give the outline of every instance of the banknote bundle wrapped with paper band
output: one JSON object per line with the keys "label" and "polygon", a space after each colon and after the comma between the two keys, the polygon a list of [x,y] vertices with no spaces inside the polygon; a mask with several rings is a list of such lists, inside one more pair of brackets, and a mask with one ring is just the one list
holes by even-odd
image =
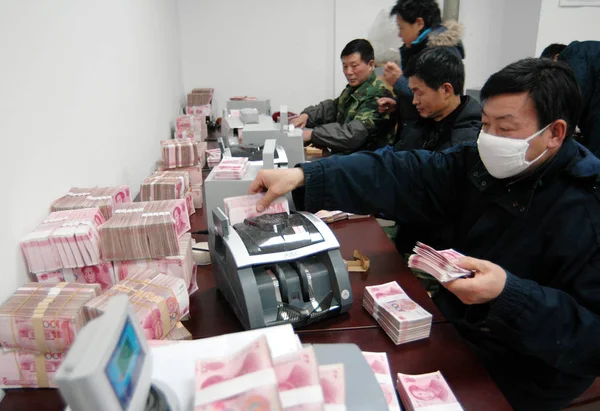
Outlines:
{"label": "banknote bundle wrapped with paper band", "polygon": [[179,239],[180,251],[179,255],[166,257],[159,259],[149,259],[137,260],[115,261],[114,264],[116,274],[119,280],[123,280],[129,278],[140,269],[148,268],[170,276],[184,280],[186,288],[190,289],[193,277],[195,265],[192,249],[192,238],[190,233],[186,233]]}
{"label": "banknote bundle wrapped with paper band", "polygon": [[399,411],[401,410],[391,373],[386,352],[374,353],[376,352],[362,352],[372,370],[381,388],[387,403],[389,411]]}
{"label": "banknote bundle wrapped with paper band", "polygon": [[396,345],[426,338],[430,335],[432,315],[421,307],[407,296],[397,282],[391,282],[385,284],[365,287],[365,292],[363,302],[363,306],[375,319]]}
{"label": "banknote bundle wrapped with paper band", "polygon": [[55,271],[64,268],[76,268],[95,265],[102,263],[99,238],[99,228],[105,221],[104,217],[99,208],[89,208],[87,209],[78,209],[53,212],[32,232],[25,236],[19,244],[26,261],[29,272],[35,274]]}
{"label": "banknote bundle wrapped with paper band", "polygon": [[248,158],[242,157],[226,157],[219,162],[214,168],[214,180],[241,180],[245,175],[249,167],[249,163]]}
{"label": "banknote bundle wrapped with paper band", "polygon": [[185,194],[190,188],[190,176],[188,171],[159,171],[148,177],[142,182],[140,192],[140,201],[155,201],[177,199],[185,198]]}
{"label": "banknote bundle wrapped with paper band", "polygon": [[114,216],[100,227],[100,239],[103,258],[108,261],[116,261],[160,258],[179,255],[181,251],[178,239],[191,228],[189,216],[185,199],[171,200],[122,204],[115,211]]}
{"label": "banknote bundle wrapped with paper band", "polygon": [[174,135],[176,139],[190,138],[196,141],[205,141],[208,135],[208,129],[206,119],[207,115],[203,114],[196,115],[184,115],[176,118],[176,130]]}
{"label": "banknote bundle wrapped with paper band", "polygon": [[184,139],[164,140],[161,141],[162,160],[168,169],[179,167],[193,166],[198,164],[198,146],[194,140],[188,138]]}
{"label": "banknote bundle wrapped with paper band", "polygon": [[183,316],[189,312],[189,300],[188,291],[183,279],[162,274],[155,270],[149,269],[139,269],[128,278],[118,283],[102,295],[87,302],[84,307],[89,318],[96,318],[102,314],[112,296],[126,293],[147,338],[152,339],[161,339],[168,335],[176,326]]}
{"label": "banknote bundle wrapped with paper band", "polygon": [[79,188],[75,187],[71,188],[67,194],[53,202],[51,206],[51,211],[57,211],[98,207],[106,220],[111,217],[116,204],[131,202],[130,188],[125,185],[117,187],[109,187]]}
{"label": "banknote bundle wrapped with paper band", "polygon": [[429,374],[415,375],[397,374],[397,388],[403,403],[407,411],[428,411],[433,410],[456,411],[464,411],[447,383],[440,372],[437,371]]}
{"label": "banknote bundle wrapped with paper band", "polygon": [[56,283],[63,282],[89,284],[100,284],[102,292],[108,289],[118,281],[116,277],[112,262],[103,262],[97,265],[75,268],[64,268],[60,270],[35,274],[37,281],[43,283]]}

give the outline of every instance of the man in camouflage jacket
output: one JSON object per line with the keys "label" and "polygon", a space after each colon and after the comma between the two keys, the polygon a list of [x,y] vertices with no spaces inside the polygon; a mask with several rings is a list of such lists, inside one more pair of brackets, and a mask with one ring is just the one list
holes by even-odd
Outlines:
{"label": "man in camouflage jacket", "polygon": [[374,150],[387,145],[393,135],[393,123],[388,114],[379,113],[377,100],[382,97],[388,97],[392,95],[383,82],[377,78],[374,72],[374,54],[372,46],[367,40],[357,39],[347,44],[341,55],[345,75],[349,84],[337,99],[323,101],[317,105],[308,107],[291,123],[298,127],[307,127],[304,132],[304,140],[319,148],[329,148],[333,153],[346,154],[362,150]]}

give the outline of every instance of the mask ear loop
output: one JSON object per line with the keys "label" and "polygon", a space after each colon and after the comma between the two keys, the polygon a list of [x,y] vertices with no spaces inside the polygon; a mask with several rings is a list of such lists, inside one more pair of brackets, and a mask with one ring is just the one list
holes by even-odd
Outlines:
{"label": "mask ear loop", "polygon": [[[524,141],[530,142],[528,141],[530,141],[536,137],[540,136],[544,132],[554,123],[551,123]],[[548,150],[548,148],[546,148],[540,155],[531,161],[525,161],[528,166],[538,161]]]}

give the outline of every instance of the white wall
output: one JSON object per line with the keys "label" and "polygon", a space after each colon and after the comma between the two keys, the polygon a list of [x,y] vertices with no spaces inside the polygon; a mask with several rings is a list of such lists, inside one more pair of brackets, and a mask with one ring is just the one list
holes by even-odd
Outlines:
{"label": "white wall", "polygon": [[273,111],[278,111],[280,104],[288,104],[290,111],[298,112],[307,106],[332,97],[334,84],[333,62],[334,26],[334,0],[258,0],[250,1],[228,0],[178,0],[182,50],[183,78],[186,91],[196,87],[214,87],[217,108],[222,111],[228,98],[235,95],[252,95],[261,98],[270,98]]}
{"label": "white wall", "polygon": [[568,44],[574,40],[595,40],[600,41],[600,30],[597,25],[600,21],[600,7],[559,7],[559,0],[543,0],[541,10],[537,40],[536,55],[540,55],[544,48],[552,43],[559,43]]}
{"label": "white wall", "polygon": [[3,176],[0,222],[2,233],[0,244],[0,258],[2,262],[0,296],[1,302],[28,278],[18,246],[18,240],[48,215],[50,202],[74,186],[107,186],[121,184],[130,184],[136,194],[142,179],[151,172],[154,162],[160,156],[159,139],[169,138],[171,124],[182,102],[183,88],[181,77],[177,15],[175,3],[168,0],[113,0],[93,3],[74,0],[43,2],[31,0],[20,0],[0,4],[0,135],[4,144],[0,169]]}

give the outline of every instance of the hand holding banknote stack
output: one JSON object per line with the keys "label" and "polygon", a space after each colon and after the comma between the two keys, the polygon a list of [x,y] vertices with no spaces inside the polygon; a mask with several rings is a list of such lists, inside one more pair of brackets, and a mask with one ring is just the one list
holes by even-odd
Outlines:
{"label": "hand holding banknote stack", "polygon": [[287,199],[284,197],[280,197],[273,201],[263,212],[258,212],[256,209],[258,202],[264,197],[265,193],[259,193],[257,194],[224,198],[225,214],[228,216],[230,225],[234,225],[239,223],[243,223],[246,218],[250,218],[266,214],[286,213],[289,214],[289,205]]}
{"label": "hand holding banknote stack", "polygon": [[318,365],[314,350],[311,346],[306,346],[299,350],[273,359],[266,337],[262,336],[232,354],[225,357],[197,361],[196,370],[195,411],[214,411],[218,410],[247,411],[255,409],[268,410],[303,411],[345,411],[345,378],[343,364]]}
{"label": "hand holding banknote stack", "polygon": [[190,221],[185,200],[172,200],[124,204],[118,207],[113,217],[100,227],[100,239],[103,258],[108,261],[116,261],[161,258],[171,256],[177,256],[181,252],[178,239],[191,228]]}
{"label": "hand holding banknote stack", "polygon": [[393,380],[387,356],[385,352],[380,353],[366,352],[362,352],[373,371],[376,378],[382,390],[388,406],[389,411],[399,411],[401,410]]}
{"label": "hand holding banknote stack", "polygon": [[214,167],[214,180],[242,180],[248,170],[249,164],[248,158],[242,157],[226,157],[221,160],[219,164]]}
{"label": "hand holding banknote stack", "polygon": [[472,275],[471,271],[457,266],[454,262],[465,256],[451,249],[438,251],[422,243],[418,242],[413,250],[416,254],[410,255],[408,263],[409,267],[423,271],[435,277],[439,282],[444,283],[456,280],[457,279],[467,277]]}
{"label": "hand holding banknote stack", "polygon": [[180,167],[194,166],[198,164],[198,148],[196,142],[191,139],[179,139],[175,140],[162,140],[161,144],[162,160],[165,166],[169,169]]}
{"label": "hand holding banknote stack", "polygon": [[183,316],[189,312],[189,296],[183,279],[168,276],[151,269],[137,269],[130,277],[118,283],[102,295],[87,302],[84,307],[87,315],[90,319],[96,318],[102,314],[113,296],[120,294],[126,294],[141,325],[147,339],[161,339],[168,335],[176,326]]}
{"label": "hand holding banknote stack", "polygon": [[53,212],[32,232],[25,236],[20,243],[21,249],[25,258],[29,272],[34,274],[51,272],[65,268],[76,268],[101,264],[99,233],[99,227],[106,222],[99,208],[91,208],[89,209],[78,209]]}
{"label": "hand holding banknote stack", "polygon": [[410,299],[396,282],[391,282],[385,284],[365,287],[365,292],[363,302],[363,307],[373,316],[396,345],[426,338],[428,338],[431,330],[432,315]]}
{"label": "hand holding banknote stack", "polygon": [[398,373],[397,378],[397,388],[403,403],[408,411],[426,411],[433,410],[456,411],[464,411],[445,380],[439,371],[433,373],[420,375],[409,375]]}
{"label": "hand holding banknote stack", "polygon": [[66,195],[54,201],[51,206],[51,211],[60,211],[76,209],[93,208],[98,207],[106,220],[111,217],[116,204],[131,202],[131,196],[129,186],[120,186],[118,187],[108,187],[80,188],[72,187]]}

